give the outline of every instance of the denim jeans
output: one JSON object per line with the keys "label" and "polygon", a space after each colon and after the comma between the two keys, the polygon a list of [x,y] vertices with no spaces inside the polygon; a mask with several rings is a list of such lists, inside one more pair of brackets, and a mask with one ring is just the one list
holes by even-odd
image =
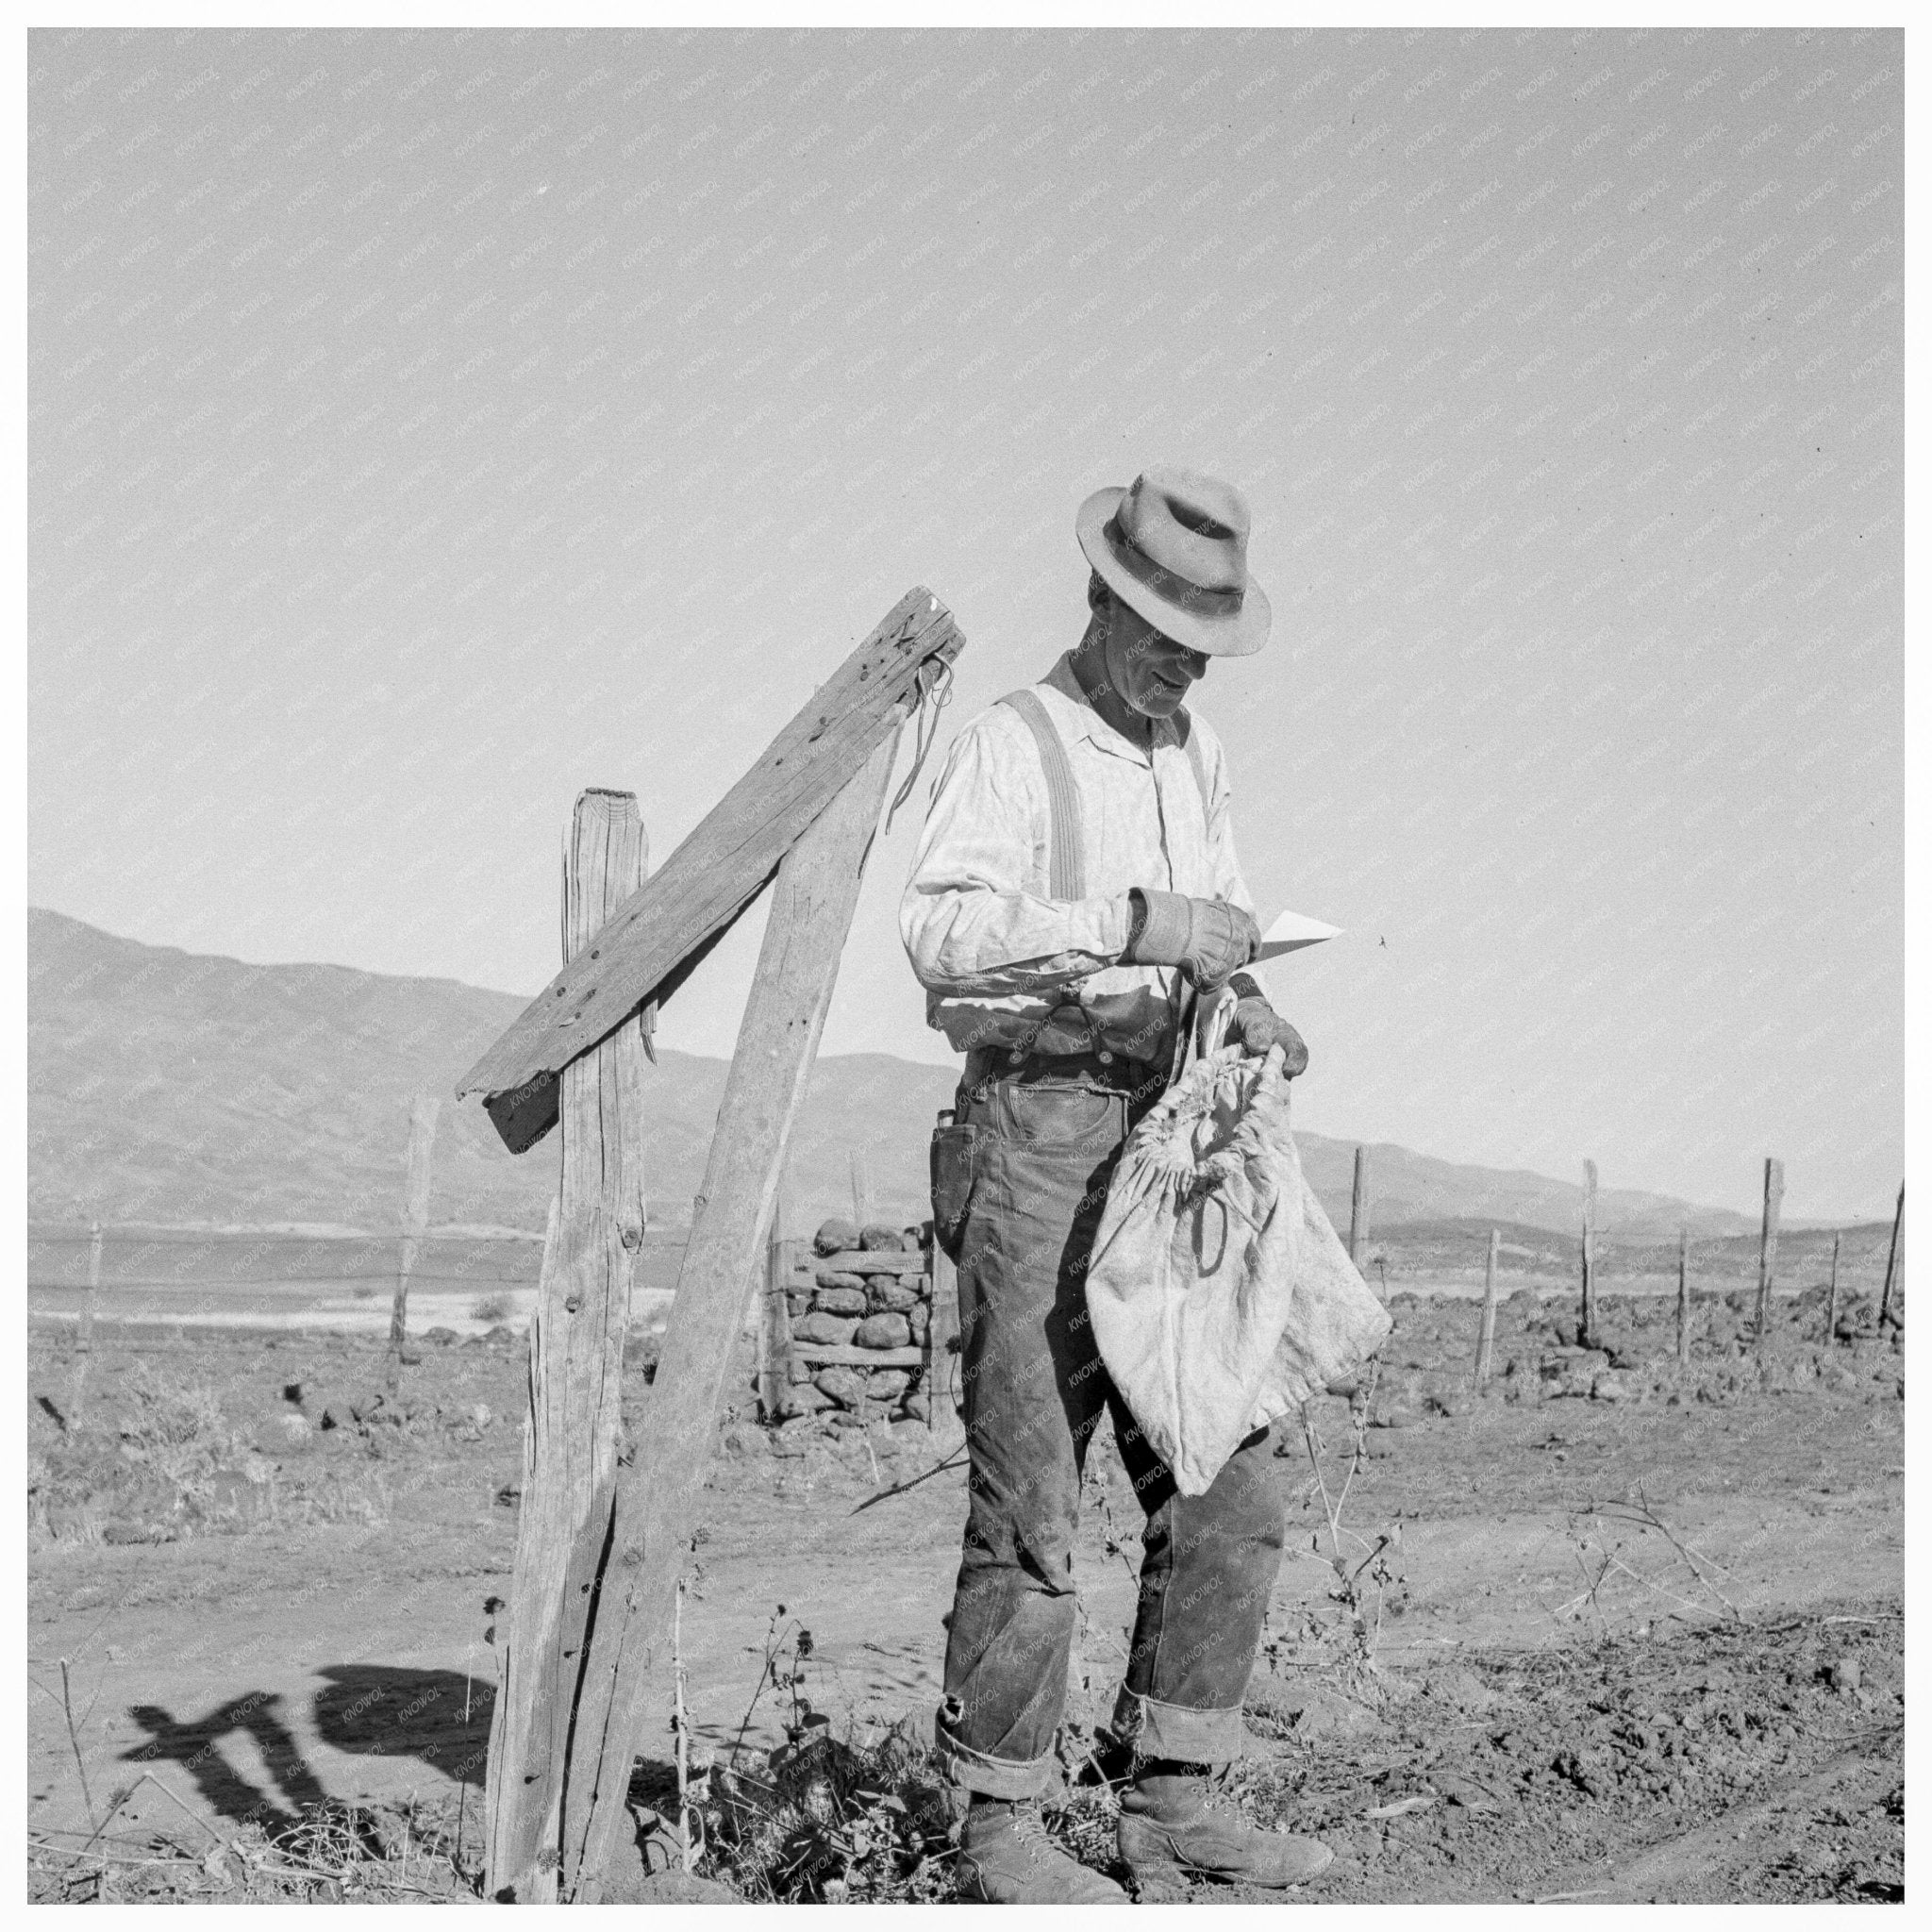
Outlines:
{"label": "denim jeans", "polygon": [[1111,1728],[1144,1756],[1222,1764],[1241,1754],[1241,1703],[1282,1552],[1287,1512],[1265,1428],[1243,1441],[1205,1495],[1183,1497],[1114,1391],[1091,1333],[1084,1295],[1084,1271],[1126,1130],[1160,1095],[1159,1080],[1137,1094],[1079,1078],[1023,1074],[960,1087],[955,1120],[975,1128],[958,1269],[963,1386],[970,1461],[970,1507],[945,1659],[944,1698],[935,1728],[941,1757],[958,1785],[1001,1799],[1035,1797],[1054,1783],[1053,1742],[1063,1710],[1076,1609],[1073,1559],[1085,1450],[1104,1410],[1110,1412],[1120,1455],[1146,1516],[1136,1628]]}

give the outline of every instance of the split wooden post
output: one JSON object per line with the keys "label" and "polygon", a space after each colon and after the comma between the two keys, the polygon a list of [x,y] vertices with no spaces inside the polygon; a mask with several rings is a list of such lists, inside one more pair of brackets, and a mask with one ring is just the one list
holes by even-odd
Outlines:
{"label": "split wooden post", "polygon": [[405,1202],[389,1340],[389,1378],[392,1390],[400,1375],[402,1351],[406,1339],[408,1285],[420,1241],[426,1226],[433,1181],[433,1148],[440,1103],[437,1096],[419,1093],[411,1099],[406,1166]]}
{"label": "split wooden post", "polygon": [[[491,1647],[496,1682],[491,1720],[483,1793],[483,1822],[487,1875],[491,1820],[497,1807],[491,1803],[504,1763],[509,1705],[507,1691],[511,1643],[510,1606],[494,1594],[485,1599],[485,1610],[494,1621],[484,1631],[484,1641]],[[560,1213],[560,1199],[554,1193],[548,1207],[540,1272],[538,1302],[541,1310],[548,1286],[557,1278]],[[535,1492],[534,1462],[536,1444],[527,1409],[523,1441],[521,1497],[526,1498]],[[494,1494],[498,1478],[492,1474],[487,1487]],[[520,1717],[517,1736],[523,1738],[525,1720]],[[518,1523],[520,1537],[524,1519],[520,1509]],[[532,1345],[537,1341],[533,1324]]]}
{"label": "split wooden post", "polygon": [[1680,1228],[1679,1261],[1676,1319],[1676,1357],[1680,1365],[1690,1361],[1690,1240],[1688,1224]]}
{"label": "split wooden post", "polygon": [[88,1280],[79,1312],[75,1347],[75,1362],[68,1416],[69,1432],[77,1432],[83,1424],[105,1239],[99,1222],[92,1224]]}
{"label": "split wooden post", "polygon": [[1898,1195],[1877,1323],[1881,1325],[1893,1319],[1894,1281],[1901,1300],[1903,1292],[1903,1216],[1905,1187],[1902,1181]]}
{"label": "split wooden post", "polygon": [[1839,1273],[1841,1235],[1834,1233],[1826,1303],[1824,1341],[1827,1350],[1835,1343],[1839,1296]]}
{"label": "split wooden post", "polygon": [[1595,1346],[1598,1333],[1597,1281],[1595,1259],[1598,1173],[1595,1161],[1587,1158],[1584,1163],[1585,1174],[1581,1250],[1581,1303],[1579,1344],[1587,1347]]}
{"label": "split wooden post", "polygon": [[[531,1324],[525,1474],[506,1641],[499,1639],[503,1723],[492,1742],[486,1805],[486,1896],[534,1902],[556,1899],[567,1746],[591,1598],[610,1524],[619,1440],[622,1367],[633,1277],[646,1218],[642,1101],[647,1037],[639,1014],[562,1072],[560,1087],[560,1183]],[[639,889],[646,874],[646,842],[634,795],[591,789],[576,800],[564,857],[563,946],[566,961],[591,943],[611,911]]]}
{"label": "split wooden post", "polygon": [[1775,1272],[1776,1253],[1784,1177],[1781,1160],[1767,1157],[1765,1164],[1755,1344],[1761,1347],[1769,1328],[1772,1293]]}
{"label": "split wooden post", "polygon": [[1349,1241],[1349,1256],[1359,1271],[1364,1247],[1369,1238],[1370,1205],[1367,1147],[1358,1143],[1355,1152]]}
{"label": "split wooden post", "polygon": [[880,743],[779,864],[764,941],[712,1141],[696,1225],[686,1254],[631,1466],[618,1485],[615,1528],[578,1700],[565,1796],[562,1893],[579,1903],[597,1904],[627,1814],[629,1770],[645,1733],[643,1691],[669,1635],[675,1590],[692,1541],[731,1347],[758,1267],[792,1125],[800,1109],[896,750],[896,729]]}
{"label": "split wooden post", "polygon": [[925,1351],[924,1384],[928,1406],[928,1433],[941,1432],[942,1406],[950,1404],[951,1367],[954,1341],[958,1332],[958,1277],[955,1263],[941,1245],[935,1230],[930,1252],[930,1296]]}
{"label": "split wooden post", "polygon": [[774,1203],[767,1246],[764,1291],[760,1299],[759,1340],[759,1401],[764,1419],[769,1422],[779,1420],[791,1387],[791,1344],[788,1298],[792,1275],[791,1208],[790,1182],[780,1185]]}
{"label": "split wooden post", "polygon": [[1475,1363],[1474,1385],[1478,1394],[1484,1390],[1491,1374],[1497,1307],[1500,1230],[1492,1227],[1490,1233],[1487,1258],[1485,1288]]}

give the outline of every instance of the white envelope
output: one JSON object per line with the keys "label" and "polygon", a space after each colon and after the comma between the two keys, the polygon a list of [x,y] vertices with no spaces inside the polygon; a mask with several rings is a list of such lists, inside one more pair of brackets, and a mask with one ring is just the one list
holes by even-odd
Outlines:
{"label": "white envelope", "polygon": [[1263,935],[1257,960],[1267,961],[1288,953],[1339,936],[1341,929],[1307,916],[1284,910]]}

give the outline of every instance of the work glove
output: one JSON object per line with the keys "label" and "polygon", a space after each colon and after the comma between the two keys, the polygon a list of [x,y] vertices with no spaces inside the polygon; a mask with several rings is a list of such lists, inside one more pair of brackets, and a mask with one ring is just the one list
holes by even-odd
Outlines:
{"label": "work glove", "polygon": [[1258,928],[1251,916],[1229,902],[1135,887],[1130,894],[1135,912],[1124,962],[1177,968],[1188,981],[1198,989],[1211,991],[1226,982],[1230,974],[1253,958],[1259,945]]}
{"label": "work glove", "polygon": [[1224,1036],[1227,1041],[1241,1046],[1245,1053],[1259,1058],[1277,1043],[1283,1047],[1283,1077],[1291,1079],[1307,1069],[1307,1049],[1297,1030],[1275,1013],[1256,981],[1249,974],[1239,974],[1229,982],[1238,998]]}

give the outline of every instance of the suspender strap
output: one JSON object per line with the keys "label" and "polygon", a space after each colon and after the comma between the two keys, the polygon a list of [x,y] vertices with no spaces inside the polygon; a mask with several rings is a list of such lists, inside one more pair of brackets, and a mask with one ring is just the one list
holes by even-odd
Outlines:
{"label": "suspender strap", "polygon": [[[1078,798],[1063,742],[1044,704],[1031,688],[1023,688],[1001,699],[1028,725],[1038,747],[1047,788],[1049,813],[1049,896],[1056,900],[1077,900],[1087,895]],[[1211,813],[1211,790],[1201,741],[1184,707],[1176,712],[1177,726],[1202,801],[1205,824]]]}
{"label": "suspender strap", "polygon": [[1032,689],[1022,689],[1007,695],[1002,701],[1012,708],[1029,727],[1038,746],[1047,788],[1049,810],[1049,896],[1055,900],[1076,900],[1087,896],[1078,800],[1063,743],[1042,702]]}
{"label": "suspender strap", "polygon": [[1211,789],[1199,735],[1193,730],[1191,714],[1183,707],[1176,709],[1175,718],[1202,801],[1205,824],[1211,824]]}

